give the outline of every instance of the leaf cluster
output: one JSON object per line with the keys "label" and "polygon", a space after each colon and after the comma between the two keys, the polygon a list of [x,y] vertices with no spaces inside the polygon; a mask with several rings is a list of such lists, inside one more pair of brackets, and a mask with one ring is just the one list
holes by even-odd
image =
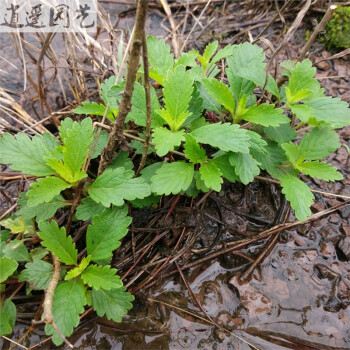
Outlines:
{"label": "leaf cluster", "polygon": [[[131,222],[126,201],[138,208],[156,203],[162,195],[179,194],[197,196],[199,192],[220,191],[224,180],[248,184],[263,171],[280,181],[282,190],[299,220],[304,220],[309,216],[314,197],[308,185],[299,179],[299,173],[326,181],[342,180],[342,175],[325,160],[341,146],[335,129],[350,125],[350,110],[345,101],[327,96],[314,76],[316,71],[308,59],[298,63],[287,61],[281,63],[287,82],[280,88],[273,77],[266,73],[266,58],[262,49],[249,43],[229,45],[218,51],[218,42],[209,43],[202,54],[195,50],[184,53],[176,60],[165,42],[150,36],[147,40],[151,77],[155,83],[151,90],[151,138],[152,146],[149,150],[148,166],[143,169],[139,177],[135,177],[134,166],[127,152],[120,151],[109,167],[98,177],[88,170],[89,160],[98,157],[108,141],[108,133],[96,133],[90,116],[79,122],[67,118],[62,121],[57,138],[47,133],[32,138],[20,132],[15,137],[6,132],[0,139],[0,161],[12,169],[35,177],[27,193],[22,193],[18,203],[20,207],[13,218],[5,218],[0,224],[7,229],[0,232],[1,283],[13,276],[28,283],[28,291],[46,289],[54,271],[49,254],[56,255],[64,269],[53,298],[54,322],[64,336],[69,336],[77,325],[86,305],[91,305],[99,315],[119,322],[132,305],[133,296],[126,292],[116,270],[111,265],[112,254],[121,244]],[[86,101],[74,110],[76,114],[105,116],[114,123],[125,82],[110,76],[101,86],[101,101],[95,102]],[[55,219],[56,213],[64,210],[73,211],[75,220],[88,221],[85,238],[86,252],[81,259],[74,240],[64,226],[60,227]],[[146,101],[145,92],[139,80],[135,82],[131,109],[126,122],[137,128],[141,139],[145,137],[146,115]],[[1,335],[11,333],[16,317],[16,308],[11,300],[4,300],[0,315]],[[54,344],[62,344],[62,339],[51,325],[46,325],[46,333],[53,336]],[[142,153],[143,145],[138,139],[130,144],[137,155]],[[40,245],[28,251],[27,240],[40,238]],[[219,61],[225,68],[220,75]],[[139,78],[143,76],[143,67],[139,68]]]}

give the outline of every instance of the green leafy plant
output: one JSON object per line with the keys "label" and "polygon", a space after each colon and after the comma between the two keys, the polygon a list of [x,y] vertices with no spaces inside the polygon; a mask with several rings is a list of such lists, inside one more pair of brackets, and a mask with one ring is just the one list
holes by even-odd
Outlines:
{"label": "green leafy plant", "polygon": [[[202,54],[194,50],[183,54],[176,60],[170,52],[170,47],[156,37],[147,37],[151,76],[155,83],[151,90],[151,143],[147,165],[136,178],[133,165],[127,152],[120,151],[110,166],[97,178],[89,168],[90,159],[97,158],[107,142],[108,134],[103,131],[98,135],[89,116],[79,123],[67,117],[59,128],[60,140],[47,133],[30,138],[21,132],[15,137],[5,133],[0,140],[0,160],[13,169],[37,178],[18,201],[20,208],[13,218],[7,218],[0,223],[7,229],[1,232],[1,283],[13,278],[28,283],[29,290],[48,289],[54,275],[58,275],[58,284],[54,292],[52,311],[54,324],[47,322],[46,333],[52,334],[55,345],[63,342],[58,330],[65,336],[70,335],[86,305],[92,305],[99,316],[105,315],[117,322],[131,307],[132,296],[126,292],[116,270],[110,266],[113,251],[119,247],[131,221],[125,201],[138,208],[156,203],[162,195],[179,194],[197,196],[199,192],[220,191],[224,180],[248,184],[263,171],[280,181],[282,190],[299,220],[304,220],[311,214],[310,207],[315,199],[312,191],[298,176],[302,174],[327,181],[342,180],[342,174],[324,160],[341,146],[335,130],[350,124],[350,111],[347,104],[339,99],[326,96],[318,81],[314,77],[316,70],[308,59],[296,64],[290,61],[281,62],[287,82],[280,88],[274,78],[266,73],[265,55],[259,47],[248,43],[227,46],[219,51],[217,42],[209,44]],[[111,76],[101,87],[102,104],[87,101],[73,111],[77,114],[103,116],[106,112],[111,124],[115,120],[124,83]],[[146,122],[146,94],[140,82],[136,80],[127,122],[140,132],[130,145],[137,155],[142,153]],[[76,220],[84,221],[91,220],[86,230],[86,247],[79,252],[69,231],[73,213]],[[16,317],[15,304],[8,298],[3,304],[0,317],[2,334],[10,333]],[[62,228],[54,218],[58,210],[70,212],[66,226]],[[222,62],[226,62],[224,71],[218,76]],[[56,258],[63,273],[57,273]],[[31,246],[33,241],[40,241],[40,246]],[[145,70],[140,66],[139,78]]]}
{"label": "green leafy plant", "polygon": [[330,49],[345,49],[350,47],[350,6],[342,6],[338,5],[334,13],[332,18],[328,24],[326,28],[327,47]]}
{"label": "green leafy plant", "polygon": [[[124,203],[125,199],[141,199],[150,195],[150,186],[141,178],[133,179],[133,171],[125,168],[116,163],[95,179],[88,178],[86,170],[88,159],[97,157],[107,140],[103,137],[104,142],[95,143],[92,121],[89,117],[78,123],[67,117],[58,129],[61,141],[47,133],[30,138],[24,134],[17,134],[16,138],[6,133],[0,140],[0,158],[2,162],[9,164],[12,169],[37,177],[36,181],[32,182],[27,193],[22,193],[19,202],[20,208],[13,218],[8,218],[0,222],[7,230],[1,232],[1,278],[0,282],[4,282],[12,275],[21,282],[28,282],[28,293],[32,290],[48,289],[50,281],[54,279],[55,270],[62,268],[62,274],[58,273],[57,286],[54,292],[52,310],[54,323],[46,325],[46,333],[53,336],[53,342],[58,345],[64,342],[57,329],[67,337],[79,323],[79,315],[84,312],[84,305],[91,305],[100,316],[106,314],[109,319],[119,322],[121,318],[132,306],[133,296],[125,291],[116,269],[111,268],[110,263],[112,252],[120,246],[120,241],[126,234],[132,219],[127,216],[128,210]],[[86,232],[86,256],[80,258],[72,236],[67,234],[65,226],[61,228],[55,220],[47,221],[56,215],[56,210],[70,206],[78,220],[91,220]],[[16,307],[8,298],[1,307],[1,334],[10,333],[16,318]],[[29,252],[26,243],[38,238],[42,247],[33,249]],[[82,203],[75,209],[74,205],[76,196],[82,191]],[[52,265],[48,253],[57,258],[59,267]],[[26,263],[22,269],[22,262]]]}
{"label": "green leafy plant", "polygon": [[[170,152],[183,150],[183,158],[169,163],[157,162],[144,169],[141,178],[151,185],[152,199],[156,195],[184,193],[195,195],[200,191],[220,191],[224,177],[232,182],[239,181],[248,185],[262,170],[281,182],[282,191],[290,202],[298,220],[305,220],[311,213],[310,208],[315,198],[308,186],[297,177],[302,174],[328,181],[342,180],[342,176],[336,169],[322,160],[340,147],[339,138],[334,130],[350,124],[350,111],[346,102],[325,95],[318,81],[314,78],[316,71],[309,59],[296,63],[289,61],[282,62],[283,74],[288,78],[285,84],[279,88],[273,77],[266,74],[266,57],[260,47],[248,43],[227,46],[219,51],[217,42],[210,43],[201,55],[196,49],[183,54],[176,60],[170,52],[170,47],[161,40],[150,36],[147,41],[149,51],[150,77],[163,87],[157,94],[152,86],[152,142],[157,156],[164,157]],[[140,84],[135,82],[131,111],[127,118],[140,128],[140,138],[144,136],[143,128],[146,124],[146,107],[145,94]],[[216,63],[225,59],[227,65],[225,71],[228,84],[216,78],[220,70]],[[133,140],[132,144],[137,154],[141,153],[141,142]],[[262,96],[257,102],[257,94],[260,90]],[[149,205],[151,201],[145,200],[144,204]],[[74,111],[80,113],[80,107]],[[144,73],[141,66],[140,74]]]}

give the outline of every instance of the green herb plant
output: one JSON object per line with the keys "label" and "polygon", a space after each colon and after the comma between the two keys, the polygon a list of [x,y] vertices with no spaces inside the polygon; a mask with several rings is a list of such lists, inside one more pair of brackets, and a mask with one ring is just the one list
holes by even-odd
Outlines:
{"label": "green herb plant", "polygon": [[[218,51],[218,42],[209,43],[202,54],[194,50],[183,54],[175,60],[165,42],[150,36],[147,40],[150,66],[149,75],[155,82],[151,88],[152,139],[147,165],[138,177],[134,177],[134,165],[127,152],[119,152],[111,165],[97,178],[89,168],[89,159],[97,158],[107,142],[108,134],[103,131],[97,136],[89,116],[79,123],[68,118],[63,121],[59,129],[60,140],[48,134],[31,138],[21,133],[15,137],[5,133],[0,140],[0,160],[12,169],[37,178],[18,202],[20,208],[13,218],[7,218],[0,223],[8,230],[1,231],[1,281],[4,292],[7,279],[17,279],[28,283],[27,290],[47,289],[55,271],[49,253],[58,259],[62,272],[53,299],[53,322],[64,336],[69,336],[77,325],[86,305],[92,305],[99,316],[105,315],[117,322],[131,307],[132,296],[126,292],[120,279],[110,264],[113,251],[119,247],[131,221],[125,201],[137,208],[157,203],[161,195],[180,194],[195,197],[201,192],[220,191],[224,180],[248,184],[263,171],[280,182],[284,194],[294,210],[296,218],[302,221],[311,215],[310,207],[313,203],[314,196],[308,185],[297,177],[301,174],[327,181],[342,180],[342,175],[324,159],[341,146],[335,130],[350,124],[350,111],[346,102],[325,95],[318,81],[314,78],[316,70],[308,59],[297,63],[290,61],[282,62],[283,74],[289,79],[281,88],[272,76],[266,74],[265,54],[259,47],[248,43],[227,46]],[[74,110],[76,114],[102,116],[107,112],[107,119],[113,124],[118,112],[118,106],[124,86],[124,80],[115,83],[115,77],[110,77],[101,86],[101,103],[87,101]],[[146,103],[145,92],[140,82],[143,77],[143,67],[140,67],[132,98],[132,108],[127,120],[128,125],[138,128],[139,134],[130,144],[136,155],[142,154],[146,122]],[[90,220],[86,234],[86,246],[77,249],[69,232],[57,222],[57,210],[84,222]],[[6,299],[2,306],[0,322],[2,334],[10,333],[16,319],[16,307],[10,299]],[[62,338],[51,324],[46,324],[46,332],[53,335],[54,344],[62,344]],[[40,245],[28,251],[33,242],[40,241]]]}
{"label": "green herb plant", "polygon": [[338,5],[334,13],[332,18],[328,24],[326,28],[326,39],[325,41],[328,49],[346,49],[350,47],[350,6],[342,6]]}
{"label": "green herb plant", "polygon": [[[125,290],[116,270],[110,266],[113,251],[121,245],[120,241],[128,232],[127,228],[131,222],[125,200],[141,199],[151,195],[150,186],[141,178],[135,178],[130,166],[120,155],[109,168],[95,179],[88,178],[86,170],[87,158],[97,158],[104,145],[107,135],[102,134],[99,142],[95,142],[92,121],[89,117],[78,123],[67,117],[60,125],[59,134],[61,141],[47,133],[35,136],[31,139],[21,132],[15,138],[9,134],[4,134],[0,141],[0,157],[2,162],[9,164],[12,169],[38,178],[31,184],[27,193],[22,193],[18,203],[20,207],[13,218],[3,219],[0,224],[8,230],[1,231],[0,240],[1,283],[7,281],[11,275],[20,282],[27,282],[27,292],[47,289],[54,273],[58,273],[57,286],[54,293],[52,309],[54,324],[47,324],[45,330],[57,346],[64,342],[56,328],[66,337],[72,334],[73,330],[80,322],[79,315],[83,313],[86,305],[92,306],[99,316],[105,316],[119,323],[122,317],[132,306],[133,296]],[[67,235],[66,228],[61,226],[53,219],[58,209],[68,207],[75,211],[75,219],[84,221],[91,220],[86,232],[86,243],[84,257],[80,256],[71,235]],[[4,301],[0,315],[0,323],[1,335],[11,333],[16,317],[16,307],[10,298]],[[81,192],[83,198],[80,205],[74,210],[74,195]],[[41,240],[41,246],[29,251],[27,247],[35,240]],[[57,264],[52,265],[49,253],[59,260]],[[5,288],[6,284],[1,284],[2,291],[6,292]]]}

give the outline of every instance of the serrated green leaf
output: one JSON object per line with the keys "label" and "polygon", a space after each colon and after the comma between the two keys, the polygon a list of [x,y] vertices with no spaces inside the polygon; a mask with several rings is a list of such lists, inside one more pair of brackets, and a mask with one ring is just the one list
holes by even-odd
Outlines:
{"label": "serrated green leaf", "polygon": [[[139,83],[135,81],[134,89],[131,102],[132,108],[127,117],[128,120],[132,120],[137,125],[145,127],[146,125],[146,117],[147,115],[145,90],[143,86]],[[164,122],[163,120],[156,111],[160,109],[160,106],[157,95],[153,87],[152,86],[150,91],[151,95],[151,110],[152,122],[151,124],[152,128],[159,126],[163,126]]]}
{"label": "serrated green leaf", "polygon": [[29,282],[32,288],[36,290],[46,289],[48,287],[52,274],[53,270],[52,265],[42,260],[35,259],[33,262],[30,262],[25,265],[25,269],[20,273],[19,278],[19,282],[25,281]]}
{"label": "serrated green leaf", "polygon": [[248,153],[230,153],[229,160],[230,162],[235,168],[236,175],[239,177],[241,182],[246,185],[254,180],[254,177],[260,173],[260,169],[258,166],[259,163]]}
{"label": "serrated green leaf", "polygon": [[256,152],[253,148],[251,152],[254,158],[260,163],[261,163],[260,168],[268,171],[271,175],[276,173],[283,172],[276,169],[288,160],[282,148],[276,143],[271,141],[267,141],[267,146],[265,146],[266,154],[260,152]]}
{"label": "serrated green leaf", "polygon": [[3,226],[8,229],[13,233],[32,233],[34,232],[33,228],[33,224],[32,220],[26,220],[22,217],[18,217],[14,219],[10,218],[6,219],[0,221],[0,225]]}
{"label": "serrated green leaf", "polygon": [[260,105],[251,107],[246,110],[243,114],[239,116],[243,119],[249,121],[255,124],[266,126],[278,126],[281,124],[286,124],[290,122],[289,118],[283,114],[283,109],[275,108],[273,104],[268,105],[262,104]]}
{"label": "serrated green leaf", "polygon": [[207,120],[203,117],[201,117],[197,119],[192,122],[190,126],[190,129],[193,131],[202,127],[206,125],[209,125],[210,123],[206,121]]}
{"label": "serrated green leaf", "polygon": [[342,180],[343,178],[342,174],[338,172],[336,168],[331,166],[331,165],[324,162],[310,161],[297,165],[297,169],[304,173],[305,174],[322,180],[329,181]]}
{"label": "serrated green leaf", "polygon": [[141,178],[133,178],[134,173],[121,167],[114,169],[106,169],[93,183],[88,190],[89,194],[94,201],[108,207],[112,204],[119,206],[123,205],[125,200],[143,199],[151,194],[150,186]]}
{"label": "serrated green leaf", "polygon": [[313,116],[317,122],[327,125],[333,128],[341,128],[346,126],[350,124],[350,109],[347,103],[339,98],[335,98],[328,96],[324,97],[319,97],[307,102],[307,106],[313,110]]}
{"label": "serrated green leaf", "polygon": [[151,178],[151,188],[153,192],[159,195],[163,194],[168,195],[171,193],[176,194],[182,191],[186,191],[190,185],[192,181],[194,174],[194,169],[193,164],[188,163],[181,161],[176,161],[176,162],[164,164],[161,168],[156,171],[156,175]]}
{"label": "serrated green leaf", "polygon": [[12,332],[12,328],[10,324],[10,319],[9,315],[5,312],[4,311],[0,311],[0,336],[7,335],[5,334],[9,334]]}
{"label": "serrated green leaf", "polygon": [[117,289],[123,286],[122,282],[117,274],[117,270],[112,268],[108,265],[106,266],[90,265],[81,275],[83,282],[96,290],[103,288],[105,290]]}
{"label": "serrated green leaf", "polygon": [[212,189],[218,192],[221,190],[221,184],[223,183],[223,179],[221,178],[222,174],[219,168],[214,161],[210,161],[201,165],[199,172],[201,178],[207,188]]}
{"label": "serrated green leaf", "polygon": [[16,202],[21,208],[16,212],[16,216],[20,216],[27,220],[37,217],[37,221],[43,221],[53,217],[57,210],[67,205],[65,202],[63,196],[59,195],[53,198],[52,201],[32,207],[27,206],[28,199],[25,192],[21,192],[21,198]]}
{"label": "serrated green leaf", "polygon": [[4,164],[9,164],[11,169],[23,172],[21,173],[37,176],[46,176],[54,173],[52,169],[46,164],[45,158],[50,155],[50,152],[60,144],[54,137],[47,133],[44,133],[43,136],[37,135],[30,139],[25,133],[18,133],[15,138],[8,133],[4,133],[0,140],[0,162]]}
{"label": "serrated green leaf", "polygon": [[132,307],[131,302],[135,299],[130,293],[126,292],[124,287],[120,287],[122,288],[114,289],[107,291],[102,289],[98,290],[92,289],[92,301],[93,307],[96,312],[98,316],[103,317],[102,316],[106,315],[107,319],[112,320],[116,322],[121,322],[122,318]]}
{"label": "serrated green leaf", "polygon": [[296,138],[297,134],[298,135],[296,131],[287,124],[282,124],[277,127],[270,126],[264,128],[264,131],[268,137],[280,144],[285,143],[287,143],[292,140]]}
{"label": "serrated green leaf", "polygon": [[267,143],[257,132],[249,130],[247,130],[247,134],[249,135],[250,139],[249,143],[250,145],[250,150],[255,150],[255,152],[264,153],[262,154],[267,154],[265,147],[267,144]]}
{"label": "serrated green leaf", "polygon": [[222,174],[222,176],[232,182],[234,182],[239,181],[239,177],[237,176],[235,172],[235,168],[230,164],[229,157],[229,153],[226,153],[211,160],[212,163],[216,164]]}
{"label": "serrated green leaf", "polygon": [[226,85],[222,82],[214,78],[204,78],[203,77],[202,82],[205,88],[209,94],[211,96],[219,103],[225,107],[231,114],[233,116],[235,108],[235,100],[228,86]]}
{"label": "serrated green leaf", "polygon": [[163,162],[156,162],[158,163],[154,163],[142,169],[141,173],[142,177],[145,181],[146,182],[150,184],[151,182],[151,178],[155,175],[157,170],[159,169],[164,165]]}
{"label": "serrated green leaf", "polygon": [[162,156],[166,155],[169,151],[173,151],[175,147],[180,146],[181,142],[185,140],[184,134],[184,130],[172,131],[166,128],[160,127],[156,127],[158,128],[153,129],[153,141],[155,144],[156,151],[158,156]]}
{"label": "serrated green leaf", "polygon": [[93,152],[92,155],[90,155],[92,148],[94,145],[97,135],[97,130],[95,130],[93,138],[93,140],[91,143],[89,150],[89,154],[91,157],[91,159],[94,159],[98,157],[101,153],[103,149],[104,149],[108,142],[109,135],[107,131],[105,130],[101,130],[101,131]]}
{"label": "serrated green leaf", "polygon": [[16,261],[28,261],[29,259],[29,254],[27,249],[25,245],[24,244],[25,240],[21,240],[15,239],[9,242],[3,250],[3,255],[5,258],[9,258]]}
{"label": "serrated green leaf", "polygon": [[174,62],[174,57],[172,53],[170,53],[170,46],[165,43],[164,40],[159,39],[153,36],[147,36],[147,43],[148,49],[149,61],[155,70],[163,76],[165,76],[168,70],[172,69]]}
{"label": "serrated green leaf", "polygon": [[15,304],[9,299],[6,299],[3,303],[1,307],[0,316],[0,338],[4,335],[12,333],[12,329],[14,328],[16,320],[17,312]]}
{"label": "serrated green leaf", "polygon": [[220,60],[232,55],[233,54],[233,50],[231,45],[226,45],[226,46],[218,51],[215,55],[210,62],[212,64],[216,63],[216,62],[220,61]]}
{"label": "serrated green leaf", "polygon": [[160,196],[152,194],[151,195],[143,199],[138,199],[131,201],[132,206],[135,208],[139,208],[148,207],[153,204],[155,204],[159,202]]}
{"label": "serrated green leaf", "polygon": [[[294,165],[299,161],[302,156],[298,145],[291,142],[283,144],[281,146],[285,152],[286,155],[291,163]],[[302,161],[305,159],[303,158],[300,160]]]}
{"label": "serrated green leaf", "polygon": [[195,182],[196,188],[198,191],[201,191],[205,193],[209,191],[209,189],[205,184],[200,175],[199,171],[198,170],[195,174],[194,178]]}
{"label": "serrated green leaf", "polygon": [[[73,280],[71,281],[59,283],[55,291],[53,302],[53,316],[55,324],[63,335],[67,337],[71,335],[73,332],[74,327],[78,326],[80,320],[79,315],[84,311],[84,307],[86,303],[85,292],[85,288],[82,282],[78,280]],[[52,340],[56,346],[63,344],[63,340],[50,324],[45,325],[45,331],[47,335],[52,335]]]}
{"label": "serrated green leaf", "polygon": [[0,257],[0,283],[1,283],[7,280],[16,270],[18,266],[18,263],[15,261],[9,258]]}
{"label": "serrated green leaf", "polygon": [[187,190],[185,191],[187,192],[185,192],[187,196],[195,198],[198,196],[199,192],[199,191],[196,186],[196,183],[195,178],[191,183],[191,184]]}
{"label": "serrated green leaf", "polygon": [[45,256],[49,254],[49,253],[46,249],[38,247],[39,248],[35,248],[30,251],[30,258],[32,261],[39,260],[43,259]]}
{"label": "serrated green leaf", "polygon": [[282,71],[282,75],[284,75],[288,77],[291,77],[291,72],[295,67],[296,64],[295,63],[293,60],[285,60],[280,63],[280,66],[286,70]]}
{"label": "serrated green leaf", "polygon": [[115,169],[119,167],[123,167],[126,170],[132,170],[134,166],[133,163],[129,157],[129,152],[124,151],[120,151],[117,156],[118,157],[114,158],[112,164],[108,166],[108,168],[113,169]]}
{"label": "serrated green leaf", "polygon": [[86,221],[96,215],[100,215],[106,208],[105,206],[101,204],[96,202],[92,199],[89,197],[82,199],[82,204],[78,206],[76,210],[75,217],[79,220]]}
{"label": "serrated green leaf", "polygon": [[[134,153],[137,155],[142,155],[144,149],[145,143],[137,140],[131,140],[133,141],[129,142],[129,146],[134,149]],[[147,151],[147,155],[149,155],[154,152],[155,152],[155,150],[154,146],[150,145],[149,146]],[[140,133],[139,136],[140,138]]]}
{"label": "serrated green leaf", "polygon": [[[69,280],[73,278],[77,277],[83,273],[88,266],[91,260],[91,256],[89,254],[88,256],[82,259],[78,266],[68,271],[65,277],[65,280]],[[86,283],[85,280],[84,283]]]}
{"label": "serrated green leaf", "polygon": [[[120,79],[118,83],[115,76],[114,75],[105,80],[101,85],[101,89],[100,93],[105,105],[109,104],[110,108],[118,110],[118,102],[121,98],[121,94],[119,95],[118,96],[118,101],[117,99],[115,95],[123,90],[125,85],[125,81],[121,81]],[[112,96],[110,93],[113,88],[116,88],[112,94]]]}
{"label": "serrated green leaf", "polygon": [[185,69],[184,65],[180,65],[176,67],[174,71],[169,71],[164,82],[163,95],[164,96],[163,101],[166,109],[158,110],[157,112],[168,124],[172,131],[177,131],[191,114],[188,110],[189,102],[190,102],[193,90],[193,81],[189,73]]}
{"label": "serrated green leaf", "polygon": [[106,105],[109,105],[110,108],[112,113],[113,113],[113,117],[112,122],[118,114],[119,106],[120,101],[121,103],[123,91],[125,87],[125,81],[120,81],[119,84],[111,86],[105,87],[102,83],[101,88],[101,94]]}
{"label": "serrated green leaf", "polygon": [[210,124],[194,130],[191,134],[198,142],[211,145],[211,146],[216,147],[224,151],[232,151],[236,152],[249,153],[249,142],[250,138],[244,129],[240,129],[237,124],[233,125],[230,123],[216,123],[214,124]]}
{"label": "serrated green leaf", "polygon": [[[201,84],[198,86],[199,94],[201,95],[199,95],[203,102],[202,105],[203,109],[204,109],[207,111],[212,111],[216,113],[220,114],[220,113],[222,109],[221,105],[212,97],[209,95],[203,84]],[[190,118],[187,119],[190,120]]]}
{"label": "serrated green leaf", "polygon": [[[82,102],[82,105],[72,110],[76,114],[92,115],[103,116],[104,116],[106,108],[106,106],[95,102],[91,102],[85,101],[87,102]],[[110,109],[107,113],[107,117],[112,120],[116,119],[115,118],[111,110]]]}
{"label": "serrated green leaf", "polygon": [[72,243],[72,236],[66,236],[66,231],[64,227],[59,228],[56,221],[52,220],[50,223],[45,221],[40,222],[39,225],[40,232],[37,233],[39,237],[43,240],[41,244],[46,247],[49,251],[53,252],[55,256],[59,258],[60,261],[68,265],[77,265],[77,251],[75,248],[75,243]]}
{"label": "serrated green leaf", "polygon": [[190,160],[193,163],[204,163],[207,159],[206,155],[206,151],[202,148],[199,145],[191,134],[186,134],[186,141],[184,145],[184,152],[186,156],[186,158]]}
{"label": "serrated green leaf", "polygon": [[47,158],[47,163],[55,172],[57,174],[66,181],[73,184],[79,181],[87,176],[85,172],[83,171],[78,171],[74,173],[72,171],[67,164],[64,164],[62,160],[59,160],[55,158]]}
{"label": "serrated green leaf", "polygon": [[193,67],[197,66],[195,59],[197,57],[197,53],[193,50],[192,51],[186,52],[182,52],[180,57],[175,61],[175,67],[179,65],[183,65],[186,67]]}
{"label": "serrated green leaf", "polygon": [[35,182],[31,184],[29,189],[27,193],[28,199],[28,206],[33,207],[40,205],[40,204],[50,202],[58,195],[64,190],[72,186],[62,179],[55,177],[51,176],[44,178],[40,178]]}
{"label": "serrated green leaf", "polygon": [[295,214],[298,220],[303,221],[307,219],[311,214],[310,206],[312,205],[314,200],[314,196],[311,191],[309,187],[302,181],[295,176],[289,175],[285,175],[281,180],[282,192],[290,203],[295,212]]}
{"label": "serrated green leaf", "polygon": [[312,62],[307,59],[297,63],[293,69],[291,69],[291,75],[288,84],[288,88],[286,88],[287,100],[289,104],[293,104],[305,98],[312,93],[312,86],[314,83],[314,76],[316,72],[316,68],[312,67]]}
{"label": "serrated green leaf", "polygon": [[337,150],[340,146],[339,137],[337,133],[332,130],[328,128],[324,127],[325,128],[314,128],[309,134],[305,134],[302,138],[300,144],[300,154],[307,160],[319,160],[330,155],[333,152]]}
{"label": "serrated green leaf", "polygon": [[305,99],[309,96],[311,95],[312,91],[310,90],[301,90],[299,91],[294,95],[293,96],[288,87],[285,87],[286,96],[288,104],[289,105],[291,105]]}
{"label": "serrated green leaf", "polygon": [[87,254],[91,255],[93,261],[97,261],[105,259],[110,259],[112,255],[112,252],[120,246],[120,239],[124,237],[128,232],[127,227],[130,225],[132,218],[127,216],[128,208],[124,206],[120,208],[116,208],[106,209],[102,214],[94,216],[92,220],[92,224],[88,226],[86,237]]}
{"label": "serrated green leaf", "polygon": [[[61,124],[59,128],[61,137],[64,145],[62,152],[63,152],[63,164],[69,168],[73,175],[80,172],[88,153],[90,145],[92,141],[93,137],[93,131],[92,120],[89,118],[85,118],[81,123],[73,122],[73,124],[69,123],[70,127],[66,126],[67,121],[67,117]],[[62,134],[61,129],[65,130]]]}
{"label": "serrated green leaf", "polygon": [[238,103],[244,95],[249,96],[253,91],[256,85],[251,81],[243,78],[237,75],[237,71],[234,58],[230,56],[227,60],[228,67],[225,71],[230,85],[230,88],[236,100],[236,103]]}
{"label": "serrated green leaf", "polygon": [[296,115],[299,120],[305,123],[309,123],[315,124],[316,121],[314,119],[314,110],[310,107],[305,104],[297,104],[299,105],[295,105],[291,106],[291,109],[292,113]]}
{"label": "serrated green leaf", "polygon": [[[245,42],[247,43],[232,46],[233,54],[231,58],[230,56],[227,60],[229,68],[232,72],[232,75],[236,75],[247,80],[248,80],[261,87],[265,85],[266,77],[265,66],[266,66],[265,62],[264,64],[265,56],[262,49],[255,45]],[[275,81],[270,75],[265,89],[273,94],[278,97],[279,93],[278,87]],[[251,87],[247,90],[250,91]],[[236,81],[235,85],[238,85]]]}
{"label": "serrated green leaf", "polygon": [[206,66],[209,62],[211,58],[217,50],[218,46],[218,41],[214,41],[214,42],[208,44],[205,49],[202,56],[202,61],[199,56],[198,58],[201,62],[204,68],[206,67]]}
{"label": "serrated green leaf", "polygon": [[203,112],[203,100],[200,96],[200,93],[198,89],[196,83],[194,86],[194,91],[193,91],[191,100],[189,106],[189,112],[193,114],[189,117],[187,119],[183,124],[182,126],[185,127],[190,125],[201,117]]}
{"label": "serrated green leaf", "polygon": [[[16,307],[14,303],[13,303],[11,299],[6,299],[3,303],[1,308],[1,312],[3,312],[7,314],[8,316],[8,320],[11,327],[12,328],[15,326],[17,313]],[[0,327],[0,336],[2,336],[1,324]]]}

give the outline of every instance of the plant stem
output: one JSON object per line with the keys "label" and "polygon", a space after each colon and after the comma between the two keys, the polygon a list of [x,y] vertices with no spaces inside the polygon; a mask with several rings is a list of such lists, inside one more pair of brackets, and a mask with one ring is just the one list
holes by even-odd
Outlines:
{"label": "plant stem", "polygon": [[52,310],[54,293],[57,286],[60,278],[61,266],[58,258],[53,254],[52,253],[53,263],[53,273],[50,282],[45,294],[45,299],[43,303],[43,321],[48,324],[52,324],[54,322]]}
{"label": "plant stem", "polygon": [[[300,51],[298,55],[294,60],[294,63],[300,62],[304,59],[313,43],[316,39],[319,33],[323,31],[325,27],[331,18],[333,14],[333,13],[337,7],[336,5],[331,5],[328,9],[326,13],[319,24],[316,27],[311,35],[309,39]],[[277,84],[279,87],[283,85],[287,80],[287,76],[280,76],[278,80],[277,79]]]}
{"label": "plant stem", "polygon": [[99,167],[98,172],[99,176],[113,160],[113,154],[118,147],[118,150],[124,141],[123,134],[125,124],[125,120],[127,115],[131,109],[131,102],[137,71],[138,70],[141,47],[143,42],[144,34],[144,28],[148,4],[148,0],[138,0],[137,6],[134,32],[127,70],[127,77],[123,96],[115,123],[109,136],[108,144],[103,150]]}
{"label": "plant stem", "polygon": [[135,176],[138,176],[143,168],[145,164],[150,143],[151,127],[152,118],[151,111],[151,98],[150,87],[148,55],[147,43],[145,34],[144,32],[142,47],[142,53],[144,69],[144,85],[146,101],[146,122],[145,141],[141,161],[138,169]]}
{"label": "plant stem", "polygon": [[314,41],[315,41],[319,33],[323,31],[330,20],[333,14],[337,7],[336,5],[331,5],[327,10],[327,11],[324,16],[311,35],[309,39],[300,51],[297,57],[297,60],[300,61],[304,59]]}

